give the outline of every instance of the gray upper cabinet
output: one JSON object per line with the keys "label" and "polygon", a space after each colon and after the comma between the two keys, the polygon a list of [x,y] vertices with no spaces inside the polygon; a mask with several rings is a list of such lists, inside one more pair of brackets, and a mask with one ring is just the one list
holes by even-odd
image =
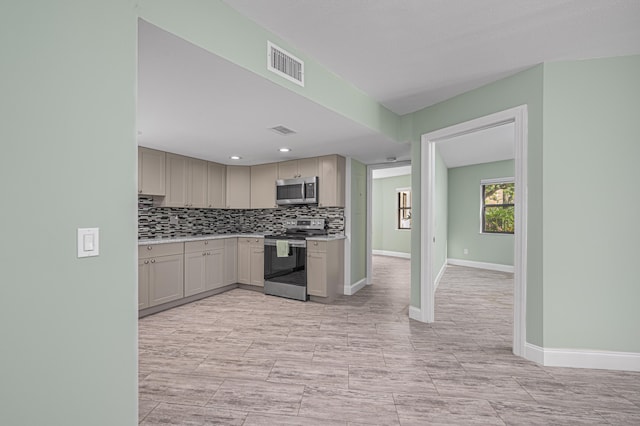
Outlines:
{"label": "gray upper cabinet", "polygon": [[226,208],[226,165],[210,162],[209,161],[207,175],[208,179],[208,188],[207,207],[212,208]]}
{"label": "gray upper cabinet", "polygon": [[346,161],[344,157],[337,155],[331,155],[249,166],[240,166],[226,165],[145,148],[139,146],[139,194],[164,195],[161,206],[170,207],[216,208],[238,209],[265,208],[275,208],[275,180],[304,177],[319,176],[318,194],[320,207],[345,207],[345,175]]}
{"label": "gray upper cabinet", "polygon": [[166,195],[162,205],[169,207],[188,207],[187,194],[187,158],[179,155],[168,153],[166,155]]}
{"label": "gray upper cabinet", "polygon": [[305,177],[318,176],[318,160],[317,156],[312,158],[308,158],[296,160],[292,160],[278,163],[278,179],[287,179]]}
{"label": "gray upper cabinet", "polygon": [[165,162],[166,154],[164,152],[142,147],[138,147],[138,194],[164,196],[165,194]]}
{"label": "gray upper cabinet", "polygon": [[345,207],[345,175],[346,161],[344,157],[337,155],[329,155],[327,156],[318,157],[319,179],[319,201],[318,205],[321,207]]}
{"label": "gray upper cabinet", "polygon": [[298,169],[298,164],[297,160],[292,160],[290,161],[278,162],[278,179],[289,179],[297,177]]}
{"label": "gray upper cabinet", "polygon": [[174,154],[166,153],[166,195],[162,206],[173,207],[206,207],[208,199],[208,170],[206,161],[182,156]]}
{"label": "gray upper cabinet", "polygon": [[277,208],[275,195],[276,191],[275,181],[276,182],[278,174],[278,163],[270,163],[261,165],[251,166],[251,208]]}
{"label": "gray upper cabinet", "polygon": [[311,177],[319,175],[318,160],[317,156],[316,157],[308,158],[298,160],[298,177]]}
{"label": "gray upper cabinet", "polygon": [[189,207],[196,207],[203,208],[208,206],[208,162],[198,159],[188,158],[188,172],[187,176],[188,180],[188,199]]}
{"label": "gray upper cabinet", "polygon": [[226,168],[226,207],[232,209],[247,209],[251,208],[251,168],[248,166],[228,166]]}

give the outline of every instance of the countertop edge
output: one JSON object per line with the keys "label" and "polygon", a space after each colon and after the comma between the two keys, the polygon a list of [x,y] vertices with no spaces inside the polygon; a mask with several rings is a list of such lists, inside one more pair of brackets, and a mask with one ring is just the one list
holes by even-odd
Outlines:
{"label": "countertop edge", "polygon": [[264,234],[216,234],[214,235],[194,236],[184,237],[166,238],[158,239],[142,240],[138,240],[138,246],[149,245],[190,242],[207,240],[248,237],[246,238],[264,238]]}
{"label": "countertop edge", "polygon": [[[163,244],[174,243],[181,243],[216,239],[237,238],[264,238],[264,234],[218,234],[214,235],[193,236],[144,240],[138,240],[138,246]],[[346,239],[345,235],[339,235],[320,236],[312,237],[308,237],[307,240],[312,241],[329,241]]]}

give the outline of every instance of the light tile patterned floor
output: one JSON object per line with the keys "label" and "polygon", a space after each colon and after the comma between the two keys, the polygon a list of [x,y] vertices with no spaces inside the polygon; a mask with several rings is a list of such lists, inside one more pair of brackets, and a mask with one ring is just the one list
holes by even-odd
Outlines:
{"label": "light tile patterned floor", "polygon": [[436,323],[428,325],[408,319],[409,287],[409,260],[374,256],[374,284],[349,297],[342,297],[330,305],[293,301],[238,289],[142,319],[139,323],[139,418],[142,425],[312,425],[539,424],[593,424],[640,425],[640,373],[542,367],[511,355],[512,311],[512,275],[459,267],[448,267],[436,295]]}

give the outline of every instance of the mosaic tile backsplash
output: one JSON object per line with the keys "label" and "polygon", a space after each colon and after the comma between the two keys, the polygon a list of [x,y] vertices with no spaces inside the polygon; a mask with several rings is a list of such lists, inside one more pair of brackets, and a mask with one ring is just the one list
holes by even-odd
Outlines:
{"label": "mosaic tile backsplash", "polygon": [[217,234],[254,233],[279,233],[284,231],[283,220],[290,218],[305,217],[326,218],[329,234],[339,234],[344,233],[344,209],[337,207],[328,208],[306,205],[295,206],[273,209],[199,209],[154,207],[154,197],[144,196],[138,196],[138,239],[152,239]]}

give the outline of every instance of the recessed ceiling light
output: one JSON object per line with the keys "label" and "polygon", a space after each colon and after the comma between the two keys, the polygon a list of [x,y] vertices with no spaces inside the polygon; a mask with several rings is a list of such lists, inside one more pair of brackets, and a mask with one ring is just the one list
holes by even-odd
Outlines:
{"label": "recessed ceiling light", "polygon": [[290,152],[291,150],[290,148],[282,147],[284,148],[279,148],[279,151],[282,152]]}
{"label": "recessed ceiling light", "polygon": [[230,156],[229,158],[233,160],[240,160],[242,157],[234,155],[235,156]]}

